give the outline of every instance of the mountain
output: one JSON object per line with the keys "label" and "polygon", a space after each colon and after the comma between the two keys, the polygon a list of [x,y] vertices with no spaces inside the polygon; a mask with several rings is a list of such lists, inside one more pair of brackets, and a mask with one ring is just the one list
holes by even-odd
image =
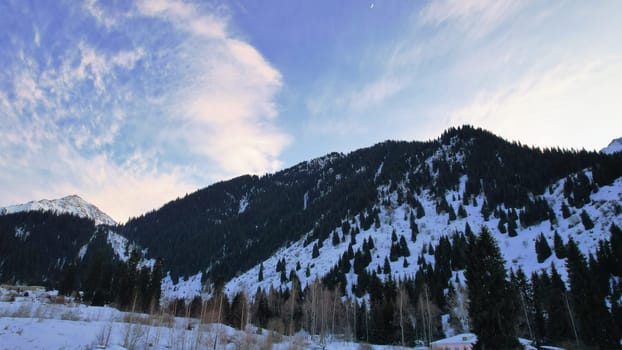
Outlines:
{"label": "mountain", "polygon": [[618,138],[613,140],[612,140],[608,146],[604,148],[599,152],[607,154],[612,154],[620,152],[622,152],[622,138]]}
{"label": "mountain", "polygon": [[[60,288],[62,293],[79,290],[94,304],[116,303],[121,308],[148,310],[159,301],[172,310],[200,317],[204,310],[223,310],[225,322],[241,328],[250,308],[254,325],[292,332],[304,328],[312,334],[350,333],[354,339],[395,344],[402,339],[436,339],[455,330],[468,329],[468,297],[478,297],[480,305],[505,304],[510,331],[539,341],[574,342],[577,333],[586,344],[610,348],[622,335],[622,218],[622,154],[555,149],[539,149],[507,141],[487,131],[469,126],[448,129],[439,138],[424,142],[388,141],[347,154],[332,153],[262,177],[248,175],[222,181],[175,200],[118,226],[96,225],[93,220],[57,211],[27,211],[0,215],[0,281],[39,283]],[[568,321],[568,309],[578,319],[575,334]],[[472,284],[478,272],[488,291]],[[495,270],[495,284],[488,283],[486,272]],[[486,298],[491,289],[499,288],[494,301]],[[198,296],[213,297],[203,305]]]}
{"label": "mountain", "polygon": [[45,199],[37,201],[33,201],[26,203],[4,207],[0,207],[0,215],[13,214],[11,213],[34,211],[50,211],[58,213],[64,213],[73,214],[80,217],[90,219],[94,221],[96,225],[101,225],[101,224],[113,226],[117,223],[110,217],[95,206],[89,203],[77,195],[71,195],[58,199],[49,200]]}
{"label": "mountain", "polygon": [[[600,239],[608,238],[610,224],[622,225],[619,209],[622,162],[620,156],[591,152],[533,148],[506,141],[487,131],[467,126],[448,130],[437,139],[425,142],[406,142],[388,141],[347,154],[333,153],[266,176],[244,176],[218,183],[168,203],[158,210],[133,219],[117,229],[118,233],[148,250],[151,257],[163,257],[167,269],[171,271],[171,282],[200,273],[203,279],[222,279],[229,282],[227,289],[233,293],[241,288],[253,294],[257,287],[286,287],[288,282],[276,270],[278,260],[286,260],[285,277],[293,270],[299,275],[310,274],[302,282],[324,277],[337,266],[350,246],[351,232],[357,231],[356,241],[351,248],[355,253],[370,237],[376,242],[375,253],[366,266],[378,270],[390,256],[394,230],[399,241],[403,235],[411,255],[408,259],[409,268],[402,269],[403,259],[388,262],[395,277],[415,274],[418,269],[416,261],[421,253],[456,232],[464,233],[466,223],[476,232],[482,226],[489,227],[501,244],[509,267],[523,266],[528,272],[551,265],[551,260],[537,263],[534,246],[536,238],[542,232],[550,243],[556,231],[566,242],[570,236],[576,238],[584,252],[594,251]],[[595,227],[588,230],[580,223],[583,211],[595,222]],[[263,263],[264,280],[259,284],[256,277]],[[313,258],[314,245],[319,247],[319,258]],[[352,288],[355,274],[347,282],[347,291]],[[432,263],[434,259],[423,253],[423,259]],[[413,241],[414,225],[419,233]],[[563,260],[555,260],[556,264],[563,268]],[[335,234],[340,242],[332,244]]]}
{"label": "mountain", "polygon": [[[111,229],[116,225],[115,221],[96,207],[76,195],[71,195],[60,199],[33,201],[23,204],[0,208],[0,282],[35,284],[58,288],[66,273],[68,268],[78,269],[77,274],[85,276],[93,258],[107,261],[111,263],[127,262],[135,246],[125,238],[117,234]],[[153,265],[153,260],[143,260],[142,264]]]}

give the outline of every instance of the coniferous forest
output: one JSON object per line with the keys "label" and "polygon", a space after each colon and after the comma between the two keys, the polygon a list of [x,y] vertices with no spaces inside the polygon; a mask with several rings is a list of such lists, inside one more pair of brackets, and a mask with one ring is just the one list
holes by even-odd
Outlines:
{"label": "coniferous forest", "polygon": [[[334,153],[267,176],[244,176],[209,186],[116,227],[96,226],[90,220],[46,211],[0,215],[0,281],[41,284],[96,305],[112,304],[126,310],[154,311],[158,309],[211,322],[219,321],[241,329],[249,323],[288,335],[304,330],[323,339],[332,336],[373,343],[411,345],[443,338],[448,327],[456,333],[471,331],[479,336],[478,349],[517,349],[519,337],[533,340],[538,344],[554,344],[572,349],[617,349],[622,335],[622,212],[621,202],[602,197],[600,189],[618,188],[622,174],[622,154],[609,155],[581,150],[541,149],[510,143],[482,129],[467,126],[449,129],[437,139],[425,142],[386,142],[345,155]],[[175,282],[202,272],[203,298],[163,300],[161,285],[165,277]],[[294,261],[279,258],[272,264],[272,256],[291,247],[301,247],[310,259]],[[521,241],[524,255],[534,260],[506,261],[508,242]],[[226,283],[250,274],[257,288],[232,290]],[[121,254],[111,247],[109,231],[127,238],[130,243]],[[339,254],[328,270],[319,274],[318,265],[338,250]],[[16,252],[28,252],[28,260]]]}

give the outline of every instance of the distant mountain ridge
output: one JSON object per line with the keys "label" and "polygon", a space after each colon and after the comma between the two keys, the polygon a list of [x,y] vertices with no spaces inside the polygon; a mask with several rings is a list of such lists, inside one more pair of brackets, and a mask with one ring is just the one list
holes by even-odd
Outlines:
{"label": "distant mountain ridge", "polygon": [[50,200],[45,199],[36,201],[32,201],[22,204],[13,205],[0,208],[0,215],[10,214],[19,212],[38,211],[52,211],[58,213],[64,213],[76,215],[82,218],[92,219],[97,226],[103,224],[113,226],[117,225],[116,221],[102,211],[94,205],[86,201],[77,195],[70,195],[62,198]]}

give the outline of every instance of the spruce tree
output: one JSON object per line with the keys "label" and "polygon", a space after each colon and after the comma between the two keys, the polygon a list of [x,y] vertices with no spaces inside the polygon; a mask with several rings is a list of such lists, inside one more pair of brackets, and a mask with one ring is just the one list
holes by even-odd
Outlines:
{"label": "spruce tree", "polygon": [[536,238],[535,247],[538,262],[541,263],[543,262],[550,257],[552,253],[549,245],[543,233],[542,233]]}
{"label": "spruce tree", "polygon": [[586,230],[589,230],[593,228],[594,226],[594,224],[589,215],[585,210],[582,210],[581,215],[580,214],[582,222]]}
{"label": "spruce tree", "polygon": [[389,275],[391,272],[391,268],[389,260],[387,257],[385,257],[383,269],[383,271],[385,275]]}
{"label": "spruce tree", "polygon": [[560,235],[555,230],[554,237],[554,249],[556,257],[560,259],[565,259],[566,257],[566,250],[565,245]]}
{"label": "spruce tree", "polygon": [[319,249],[317,244],[314,244],[312,251],[312,258],[314,259],[318,257],[319,257],[320,253],[319,254]]}
{"label": "spruce tree", "polygon": [[595,285],[594,277],[590,274],[587,262],[585,258],[578,248],[574,240],[570,239],[568,243],[566,267],[568,272],[568,277],[570,285],[570,292],[576,316],[576,322],[580,340],[589,345],[597,345],[603,348],[607,348],[612,349],[616,348],[615,332],[612,328],[613,323],[610,315],[605,305],[605,296],[598,292],[599,288]]}
{"label": "spruce tree", "polygon": [[335,230],[333,233],[332,240],[332,245],[335,246],[339,245],[340,241],[340,239],[338,234]]}
{"label": "spruce tree", "polygon": [[511,289],[506,277],[507,276],[500,250],[496,242],[488,230],[484,226],[478,238],[471,236],[469,242],[469,252],[465,276],[467,280],[467,286],[470,294],[469,315],[474,333],[478,335],[478,341],[475,348],[484,350],[489,349],[516,349],[518,345],[515,328],[516,318],[516,308],[517,302],[512,298],[515,294],[511,293]]}
{"label": "spruce tree", "polygon": [[261,263],[260,266],[258,276],[258,282],[264,281],[262,280],[264,279],[263,272],[263,263]]}
{"label": "spruce tree", "polygon": [[540,296],[548,300],[546,307],[548,318],[546,324],[546,329],[547,339],[554,342],[558,342],[570,339],[574,339],[571,318],[575,317],[569,313],[567,294],[565,285],[556,269],[554,264],[551,264],[551,273],[549,285],[544,287],[549,290],[545,294]]}
{"label": "spruce tree", "polygon": [[411,241],[414,242],[416,241],[416,238],[419,232],[418,227],[416,223],[414,217],[414,213],[413,215],[411,211],[410,219],[411,237]]}

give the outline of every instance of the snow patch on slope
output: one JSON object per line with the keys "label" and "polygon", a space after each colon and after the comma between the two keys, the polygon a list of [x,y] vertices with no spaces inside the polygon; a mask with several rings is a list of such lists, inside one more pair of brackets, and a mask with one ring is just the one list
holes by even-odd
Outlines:
{"label": "snow patch on slope", "polygon": [[246,194],[241,200],[240,198],[239,205],[238,214],[241,214],[245,212],[249,205],[248,194]]}
{"label": "snow patch on slope", "polygon": [[622,138],[618,138],[611,141],[611,143],[600,151],[602,153],[608,154],[610,155],[618,152],[622,152]]}
{"label": "snow patch on slope", "polygon": [[[538,263],[535,251],[535,240],[542,232],[552,249],[554,232],[558,233],[566,244],[571,236],[585,255],[595,251],[600,240],[609,239],[609,230],[612,223],[622,227],[622,215],[619,210],[622,199],[622,177],[608,186],[600,187],[597,192],[591,194],[591,201],[580,209],[572,208],[572,215],[564,220],[561,214],[561,205],[565,201],[563,191],[564,179],[558,181],[542,197],[548,202],[556,216],[554,222],[546,220],[530,227],[522,227],[518,221],[517,237],[500,233],[497,227],[500,219],[492,216],[486,222],[481,213],[484,198],[481,194],[468,204],[463,206],[468,216],[450,221],[448,212],[436,213],[436,198],[426,190],[416,197],[424,208],[426,215],[416,221],[419,231],[415,243],[411,239],[409,216],[414,209],[406,204],[398,205],[396,192],[389,192],[387,186],[379,186],[378,191],[379,203],[389,202],[390,206],[379,206],[380,227],[361,231],[356,237],[356,243],[353,247],[354,252],[361,248],[364,239],[373,238],[375,248],[371,250],[372,260],[367,268],[368,272],[382,270],[385,259],[389,255],[392,242],[391,235],[394,229],[398,237],[404,236],[411,255],[406,258],[408,266],[404,268],[404,257],[390,263],[393,280],[414,276],[418,269],[417,259],[421,251],[430,244],[436,247],[441,237],[451,235],[456,232],[464,232],[467,222],[475,233],[479,233],[482,227],[487,227],[497,241],[505,259],[507,268],[515,270],[521,267],[528,277],[534,271],[549,270],[552,264],[566,280],[565,259],[559,259],[553,254],[542,263]],[[324,242],[318,258],[312,259],[313,242],[304,247],[304,237],[292,244],[279,250],[271,257],[263,261],[263,281],[258,281],[260,263],[226,284],[225,291],[230,297],[242,290],[252,297],[258,288],[265,290],[291,287],[291,282],[281,283],[280,274],[275,271],[277,263],[284,259],[286,263],[286,276],[299,263],[301,268],[295,272],[303,288],[313,281],[326,275],[348,248],[350,236],[346,235],[344,242],[332,246],[332,232]],[[456,212],[462,202],[461,191],[448,191],[444,197]],[[580,216],[582,210],[586,211],[595,224],[589,231],[584,228]],[[352,270],[346,274],[347,284],[345,289],[349,295],[358,277]],[[434,264],[434,255],[424,254],[425,261]],[[460,180],[459,189],[463,189],[467,179],[464,175]],[[332,231],[343,237],[342,229],[338,227]],[[387,277],[382,273],[378,275],[382,280]],[[304,274],[309,266],[310,276]],[[357,217],[356,223],[360,225]]]}
{"label": "snow patch on slope", "polygon": [[18,238],[23,241],[27,239],[30,235],[30,232],[26,229],[23,227],[16,227],[15,230],[15,237]]}
{"label": "snow patch on slope", "polygon": [[113,226],[117,224],[114,220],[95,206],[87,202],[77,195],[71,195],[59,199],[49,200],[45,199],[38,201],[32,201],[27,203],[9,206],[0,208],[0,215],[10,214],[19,212],[38,211],[52,211],[58,213],[66,213],[76,215],[80,217],[92,219],[96,225],[104,224]]}
{"label": "snow patch on slope", "polygon": [[186,279],[180,276],[178,283],[174,283],[169,273],[162,280],[161,287],[162,295],[161,304],[164,305],[169,302],[179,299],[182,299],[188,302],[194,298],[202,295],[203,286],[201,282],[202,274],[200,271],[198,274],[189,277]]}

